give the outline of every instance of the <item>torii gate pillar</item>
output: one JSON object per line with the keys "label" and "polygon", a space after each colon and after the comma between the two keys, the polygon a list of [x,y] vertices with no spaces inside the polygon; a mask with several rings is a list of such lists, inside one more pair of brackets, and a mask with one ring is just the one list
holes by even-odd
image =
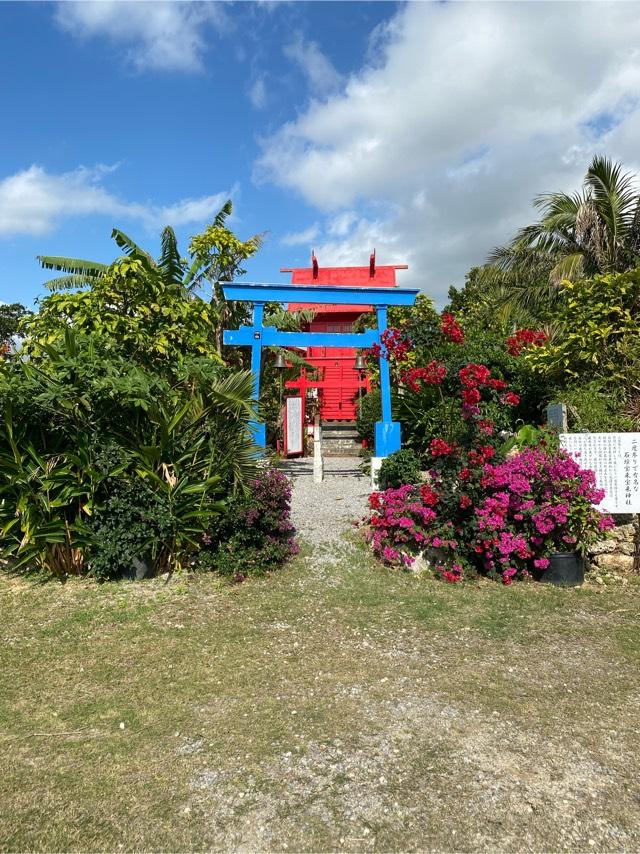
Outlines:
{"label": "torii gate pillar", "polygon": [[[389,362],[385,355],[381,353],[379,361],[380,383],[382,410],[382,421],[375,424],[375,456],[382,458],[401,449],[401,432],[400,423],[392,421],[391,400],[390,375]],[[387,305],[376,307],[378,331],[380,338],[387,328]]]}

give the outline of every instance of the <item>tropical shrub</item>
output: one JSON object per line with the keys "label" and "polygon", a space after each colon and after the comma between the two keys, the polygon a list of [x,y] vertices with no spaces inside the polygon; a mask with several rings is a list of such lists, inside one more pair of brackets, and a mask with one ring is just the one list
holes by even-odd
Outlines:
{"label": "tropical shrub", "polygon": [[290,518],[291,483],[283,473],[274,468],[264,468],[249,483],[246,492],[237,494],[229,502],[225,514],[215,527],[202,536],[202,550],[197,563],[204,568],[212,568],[224,575],[232,576],[239,581],[249,575],[261,574],[276,569],[298,552],[298,547],[294,539],[295,530]]}
{"label": "tropical shrub", "polygon": [[602,378],[609,387],[637,384],[640,380],[640,361],[637,344],[640,315],[640,267],[625,273],[599,275],[573,282],[563,282],[562,287],[565,299],[556,319],[562,331],[556,338],[528,351],[525,358],[535,372],[549,378],[558,380]]}
{"label": "tropical shrub", "polygon": [[381,490],[398,487],[404,484],[412,484],[419,483],[421,479],[421,466],[419,457],[410,449],[402,449],[387,456],[383,461],[378,474],[378,483]]}
{"label": "tropical shrub", "polygon": [[[97,575],[118,574],[129,564],[132,549],[149,561],[153,572],[184,566],[223,509],[222,498],[242,488],[255,473],[256,454],[247,425],[254,416],[251,373],[223,370],[211,361],[184,360],[173,385],[166,378],[94,346],[93,340],[79,337],[67,330],[62,347],[47,346],[45,356],[29,362],[17,357],[4,361],[0,375],[0,532],[2,551],[20,565],[37,566],[58,576],[91,572]],[[125,518],[124,501],[144,495],[143,508]],[[116,539],[124,536],[118,558]],[[116,559],[110,570],[107,552]],[[141,526],[148,521],[144,537]]]}

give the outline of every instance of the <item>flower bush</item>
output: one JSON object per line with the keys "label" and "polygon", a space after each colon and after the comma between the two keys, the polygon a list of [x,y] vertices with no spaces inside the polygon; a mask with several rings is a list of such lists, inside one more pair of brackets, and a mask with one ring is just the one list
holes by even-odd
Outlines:
{"label": "flower bush", "polygon": [[515,357],[519,357],[524,349],[531,347],[536,347],[543,346],[548,339],[548,337],[544,331],[523,328],[515,330],[513,334],[507,338],[507,347],[509,354]]}
{"label": "flower bush", "polygon": [[500,576],[505,584],[510,584],[514,578],[543,571],[549,566],[549,557],[554,553],[584,549],[614,525],[611,516],[598,510],[595,505],[601,502],[605,492],[596,488],[594,472],[582,469],[565,451],[550,452],[543,447],[528,448],[496,465],[484,465],[480,485],[485,491],[485,497],[474,510],[477,531],[473,547],[482,568],[490,574]]}
{"label": "flower bush", "polygon": [[[436,387],[444,397],[444,381],[451,408],[455,406],[465,430],[428,439],[421,449],[430,482],[420,485],[395,483],[393,488],[372,495],[365,534],[375,554],[390,565],[411,566],[418,556],[426,556],[438,575],[450,582],[460,581],[465,575],[481,572],[511,584],[515,578],[538,575],[548,567],[551,553],[582,549],[613,525],[611,518],[596,509],[604,494],[596,488],[594,472],[585,471],[563,451],[552,449],[543,438],[539,445],[505,457],[505,443],[498,426],[504,422],[503,411],[520,405],[520,398],[501,377],[494,376],[488,365],[472,362],[462,365],[454,375],[446,366],[433,360],[424,366],[397,366],[398,382],[411,393],[426,386]],[[464,342],[454,317],[443,316],[442,331],[452,342]],[[390,336],[391,346],[402,340],[402,353],[411,352],[411,344],[398,335]],[[522,346],[537,343],[522,340]]]}
{"label": "flower bush", "polygon": [[407,485],[370,495],[370,513],[365,535],[377,556],[390,565],[411,566],[419,555],[427,554],[437,573],[450,582],[460,581],[465,574],[483,573],[509,584],[516,578],[538,575],[546,569],[552,553],[583,549],[614,525],[611,517],[596,508],[604,493],[596,488],[593,472],[581,469],[577,462],[562,451],[550,451],[544,447],[528,448],[503,461],[495,462],[496,453],[494,447],[480,445],[466,452],[450,449],[446,466],[437,468],[444,455],[436,453],[430,482],[421,486]]}
{"label": "flower bush", "polygon": [[251,481],[247,492],[230,499],[226,513],[215,529],[202,537],[202,548],[198,562],[202,568],[211,568],[225,575],[232,576],[239,581],[250,575],[263,574],[279,567],[298,552],[299,548],[294,538],[295,530],[290,518],[291,482],[282,472],[274,468],[265,468]]}

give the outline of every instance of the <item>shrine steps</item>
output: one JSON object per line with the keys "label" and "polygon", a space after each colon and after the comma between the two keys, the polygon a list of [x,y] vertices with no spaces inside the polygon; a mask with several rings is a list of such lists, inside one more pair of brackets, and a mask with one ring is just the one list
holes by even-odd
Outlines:
{"label": "shrine steps", "polygon": [[349,422],[328,421],[322,423],[322,449],[324,455],[333,457],[354,456],[359,456],[362,445],[358,435],[355,423]]}

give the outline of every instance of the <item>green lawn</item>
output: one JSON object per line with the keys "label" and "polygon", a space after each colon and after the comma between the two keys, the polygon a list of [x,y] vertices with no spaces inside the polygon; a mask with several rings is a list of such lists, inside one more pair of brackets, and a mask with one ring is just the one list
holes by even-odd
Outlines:
{"label": "green lawn", "polygon": [[640,638],[640,587],[562,590],[533,585],[505,587],[490,582],[458,588],[376,568],[362,549],[346,543],[334,562],[303,556],[276,576],[230,587],[210,577],[134,584],[47,583],[11,578],[1,579],[0,714],[0,849],[5,850],[426,850],[637,850],[640,846],[640,804],[637,790]]}

